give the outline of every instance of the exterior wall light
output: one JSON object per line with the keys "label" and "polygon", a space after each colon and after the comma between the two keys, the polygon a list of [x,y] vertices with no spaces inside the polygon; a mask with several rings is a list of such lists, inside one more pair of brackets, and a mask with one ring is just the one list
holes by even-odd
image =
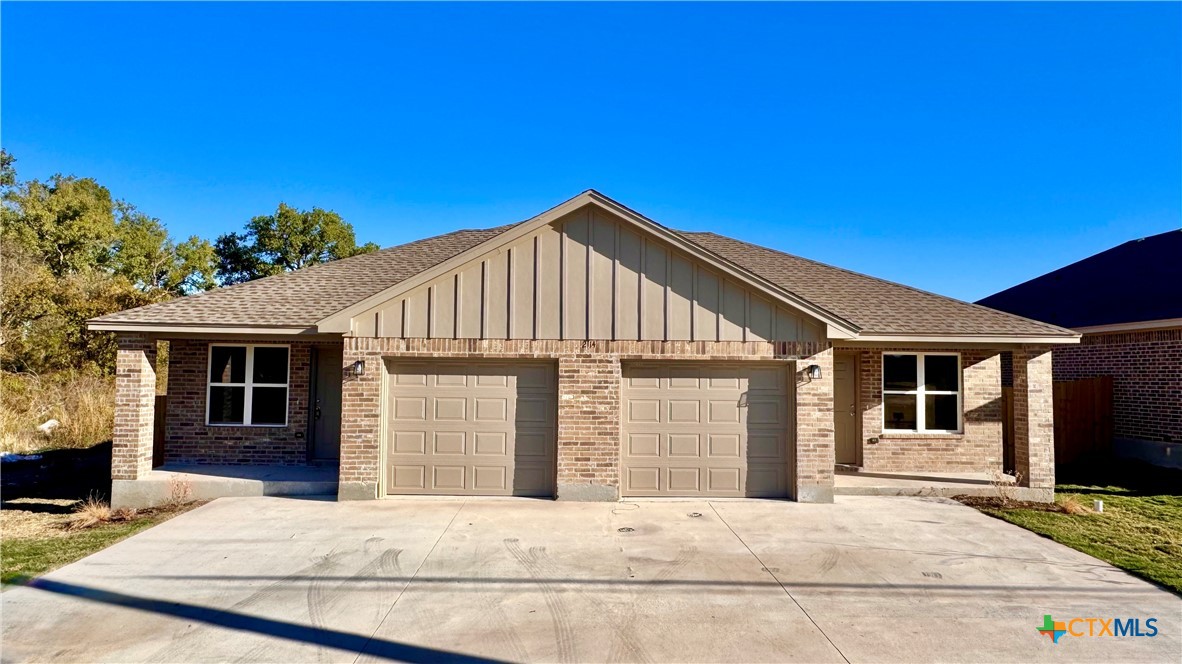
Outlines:
{"label": "exterior wall light", "polygon": [[351,374],[355,377],[360,377],[364,375],[365,371],[365,360],[358,360],[351,364]]}
{"label": "exterior wall light", "polygon": [[815,380],[820,380],[822,377],[822,371],[820,366],[816,364],[813,364],[808,366],[806,370],[806,374],[810,381]]}

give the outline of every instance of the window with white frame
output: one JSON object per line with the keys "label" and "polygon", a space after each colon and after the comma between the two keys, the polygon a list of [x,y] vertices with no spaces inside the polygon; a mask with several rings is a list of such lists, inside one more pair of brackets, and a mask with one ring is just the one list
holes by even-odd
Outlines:
{"label": "window with white frame", "polygon": [[207,396],[207,423],[211,425],[271,426],[285,426],[287,422],[290,348],[282,345],[232,345],[214,344],[210,346]]}
{"label": "window with white frame", "polygon": [[959,354],[942,353],[885,353],[883,357],[883,375],[884,431],[927,432],[959,432],[961,428],[961,371]]}

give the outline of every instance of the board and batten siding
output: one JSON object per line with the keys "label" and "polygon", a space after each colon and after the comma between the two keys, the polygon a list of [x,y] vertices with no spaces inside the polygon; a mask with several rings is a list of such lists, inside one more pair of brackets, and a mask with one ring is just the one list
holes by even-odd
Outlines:
{"label": "board and batten siding", "polygon": [[585,207],[470,262],[445,275],[376,306],[352,319],[352,329],[355,336],[411,338],[535,339],[693,341],[823,341],[825,328],[822,323],[777,303],[605,211]]}

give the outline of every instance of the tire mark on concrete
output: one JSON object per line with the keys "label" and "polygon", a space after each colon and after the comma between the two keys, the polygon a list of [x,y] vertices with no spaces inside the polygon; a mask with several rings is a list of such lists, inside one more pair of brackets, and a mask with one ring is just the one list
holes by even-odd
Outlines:
{"label": "tire mark on concrete", "polygon": [[555,660],[563,662],[573,662],[577,659],[574,637],[567,609],[553,583],[547,580],[545,571],[539,561],[539,556],[545,556],[545,547],[531,547],[528,553],[522,549],[518,539],[510,538],[503,541],[507,550],[534,580],[541,592],[550,614],[555,634],[557,651]]}
{"label": "tire mark on concrete", "polygon": [[[650,661],[645,652],[636,650],[638,643],[635,632],[635,619],[641,603],[638,599],[631,602],[626,616],[616,616],[623,630],[617,628],[617,636],[624,636],[628,638],[618,638],[613,641],[613,645],[607,659],[608,662],[640,661],[645,662]],[[653,581],[660,582],[668,580],[687,566],[692,560],[698,549],[691,545],[684,545],[679,548],[677,556],[673,559],[665,563],[653,577]],[[647,593],[641,597],[650,597]]]}
{"label": "tire mark on concrete", "polygon": [[[474,590],[477,598],[485,610],[484,614],[498,636],[500,644],[509,651],[511,660],[520,662],[529,661],[528,652],[513,626],[514,624],[505,613],[498,595],[489,592],[482,573],[478,570],[475,576]],[[487,559],[491,558],[482,548],[478,548],[476,553],[477,559]]]}
{"label": "tire mark on concrete", "polygon": [[[632,631],[634,627],[630,621],[621,621],[611,606],[599,596],[588,591],[582,586],[577,586],[570,591],[593,604],[599,614],[612,629],[616,639],[620,641],[627,652],[631,661],[646,662],[650,661],[642,644],[635,637]],[[533,547],[530,552],[535,554],[535,559],[539,572],[548,578],[561,578],[564,572],[549,556],[545,547]]]}
{"label": "tire mark on concrete", "polygon": [[[241,612],[282,599],[307,582],[308,577],[316,578],[339,566],[339,558],[344,555],[334,550],[326,554],[315,558],[313,563],[266,585],[222,610]],[[192,657],[195,643],[211,633],[204,629],[195,629],[174,640],[157,651],[152,657],[152,661],[183,661]],[[242,655],[239,661],[246,661],[259,646],[255,646]]]}

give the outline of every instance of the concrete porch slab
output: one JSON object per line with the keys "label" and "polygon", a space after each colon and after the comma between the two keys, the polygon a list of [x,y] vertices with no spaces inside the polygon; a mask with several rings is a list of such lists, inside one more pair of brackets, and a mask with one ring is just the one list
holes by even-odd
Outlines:
{"label": "concrete porch slab", "polygon": [[834,495],[893,496],[921,496],[950,497],[960,495],[985,496],[998,496],[1001,488],[1005,488],[1011,497],[1026,500],[1021,495],[1030,491],[1016,486],[1014,477],[1007,475],[995,477],[985,473],[909,472],[887,472],[838,469],[835,473]]}
{"label": "concrete porch slab", "polygon": [[111,504],[113,508],[149,508],[166,503],[182,494],[194,500],[210,500],[223,497],[274,496],[336,496],[338,489],[338,468],[333,466],[209,465],[167,464],[150,472],[146,477],[136,480],[112,480]]}

